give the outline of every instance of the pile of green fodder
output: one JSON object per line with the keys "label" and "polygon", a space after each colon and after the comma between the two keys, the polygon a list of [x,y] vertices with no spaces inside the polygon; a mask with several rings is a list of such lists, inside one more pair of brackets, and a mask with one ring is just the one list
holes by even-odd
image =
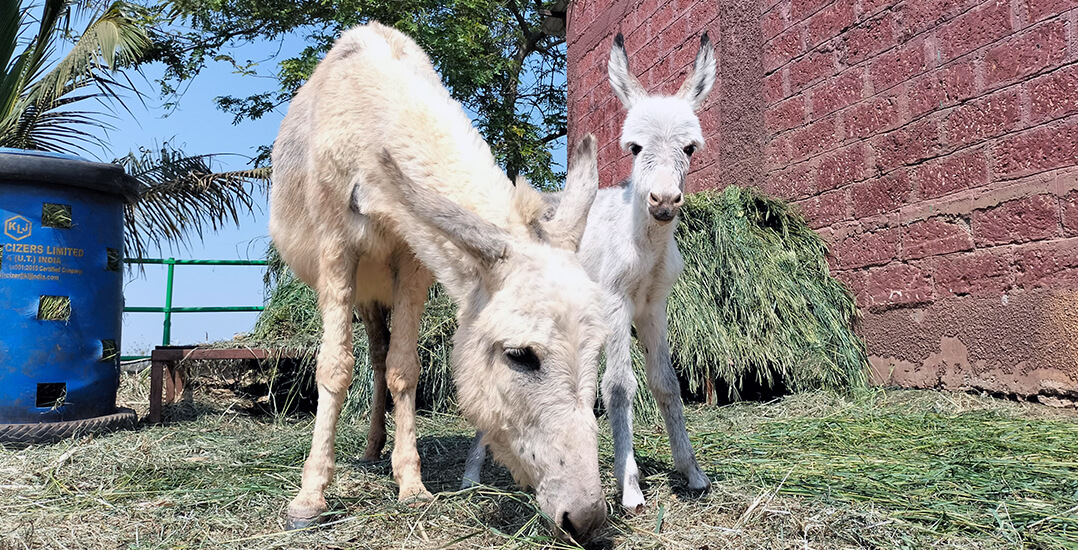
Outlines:
{"label": "pile of green fodder", "polygon": [[[275,249],[271,247],[267,253],[268,264],[265,282],[269,295],[265,308],[247,339],[259,345],[304,351],[304,375],[274,371],[276,365],[270,365],[269,379],[293,386],[294,393],[307,396],[315,394],[314,365],[322,331],[322,323],[315,292],[298,278],[283,262]],[[444,412],[453,409],[455,394],[450,367],[450,356],[453,334],[456,328],[455,308],[441,285],[431,287],[420,330],[418,350],[422,368],[417,395],[418,405],[425,410]],[[353,320],[353,348],[355,361],[354,378],[343,414],[367,412],[373,391],[373,373],[370,367],[367,336],[357,315]]]}
{"label": "pile of green fodder", "polygon": [[[863,385],[867,362],[863,343],[853,331],[857,313],[852,294],[828,273],[826,244],[787,203],[766,197],[754,190],[729,187],[721,192],[704,192],[689,196],[676,237],[687,267],[675,285],[668,306],[671,345],[675,361],[691,392],[699,392],[708,379],[727,389],[728,397],[735,400],[746,385],[779,386],[795,391],[814,389],[839,390]],[[271,248],[266,282],[271,294],[250,338],[262,344],[316,349],[322,328],[314,292],[291,273]],[[433,286],[427,303],[419,341],[420,361],[423,369],[417,395],[421,408],[440,412],[452,409],[455,395],[449,362],[452,336],[456,328],[454,306],[440,285]],[[354,324],[356,372],[348,408],[362,413],[369,404],[372,384],[365,333],[357,318]],[[638,419],[651,422],[659,417],[649,391],[639,391],[636,404]],[[646,388],[639,345],[632,352],[640,387]]]}
{"label": "pile of green fodder", "polygon": [[767,197],[756,190],[731,186],[720,192],[706,191],[688,196],[676,237],[686,268],[675,284],[668,305],[671,347],[682,376],[688,380],[690,391],[699,391],[710,380],[727,389],[729,399],[736,400],[745,387],[783,387],[795,392],[813,389],[840,390],[864,385],[867,360],[864,344],[854,331],[858,314],[853,296],[845,286],[830,275],[827,260],[827,245],[786,202]]}

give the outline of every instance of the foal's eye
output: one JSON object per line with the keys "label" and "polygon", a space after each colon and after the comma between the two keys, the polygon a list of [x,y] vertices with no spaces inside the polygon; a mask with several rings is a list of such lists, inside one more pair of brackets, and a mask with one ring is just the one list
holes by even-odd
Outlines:
{"label": "foal's eye", "polygon": [[634,143],[630,145],[630,149],[633,155],[635,156],[639,154],[641,152],[642,148],[643,147],[639,145]]}
{"label": "foal's eye", "polygon": [[521,348],[506,348],[504,353],[510,364],[510,367],[519,371],[532,372],[540,370],[540,361],[531,347],[525,347]]}
{"label": "foal's eye", "polygon": [[686,155],[691,157],[695,151],[696,149],[695,145],[690,144],[690,145],[685,146],[683,150]]}

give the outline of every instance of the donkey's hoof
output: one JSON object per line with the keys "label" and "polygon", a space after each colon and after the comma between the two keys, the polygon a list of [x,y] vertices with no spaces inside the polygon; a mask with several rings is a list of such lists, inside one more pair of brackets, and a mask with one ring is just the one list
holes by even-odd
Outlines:
{"label": "donkey's hoof", "polygon": [[704,494],[710,491],[711,487],[711,481],[702,472],[697,472],[693,475],[688,476],[688,488],[692,493]]}
{"label": "donkey's hoof", "polygon": [[432,501],[434,497],[425,487],[420,486],[419,488],[407,491],[401,490],[398,501],[401,504],[411,508],[418,508]]}
{"label": "donkey's hoof", "polygon": [[328,508],[290,506],[285,516],[285,530],[290,531],[304,529],[320,525],[326,521]]}

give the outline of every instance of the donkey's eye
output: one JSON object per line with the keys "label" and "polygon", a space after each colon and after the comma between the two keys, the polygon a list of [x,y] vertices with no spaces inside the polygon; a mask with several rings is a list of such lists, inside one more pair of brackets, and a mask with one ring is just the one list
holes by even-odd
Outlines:
{"label": "donkey's eye", "polygon": [[508,360],[511,368],[524,372],[534,372],[539,370],[541,362],[531,347],[525,347],[521,348],[505,348],[505,356]]}
{"label": "donkey's eye", "polygon": [[635,156],[639,154],[641,152],[642,148],[643,147],[639,145],[634,143],[630,145],[630,149],[633,155]]}
{"label": "donkey's eye", "polygon": [[696,150],[696,146],[691,144],[686,146],[683,150],[686,155],[691,157],[695,151]]}

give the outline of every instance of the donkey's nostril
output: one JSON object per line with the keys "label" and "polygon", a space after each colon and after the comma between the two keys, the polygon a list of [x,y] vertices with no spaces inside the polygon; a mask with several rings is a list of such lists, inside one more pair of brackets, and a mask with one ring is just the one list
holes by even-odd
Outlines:
{"label": "donkey's nostril", "polygon": [[575,539],[577,538],[579,534],[570,519],[569,512],[565,512],[562,516],[560,523],[560,527],[568,534]]}
{"label": "donkey's nostril", "polygon": [[684,201],[684,197],[682,193],[678,193],[673,202],[674,207],[675,206],[680,206]]}
{"label": "donkey's nostril", "polygon": [[657,204],[660,202],[660,198],[656,193],[652,192],[650,193],[649,194],[649,202],[652,204]]}

